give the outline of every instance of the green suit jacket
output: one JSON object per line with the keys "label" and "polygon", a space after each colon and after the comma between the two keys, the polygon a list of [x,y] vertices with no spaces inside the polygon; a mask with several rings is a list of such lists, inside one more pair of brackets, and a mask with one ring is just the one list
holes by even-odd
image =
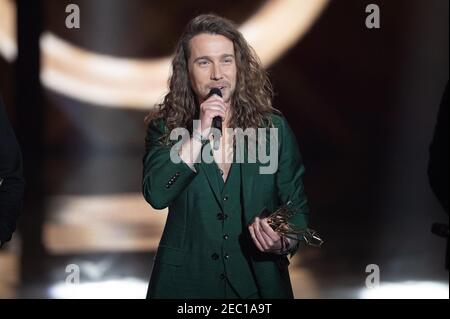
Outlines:
{"label": "green suit jacket", "polygon": [[[218,270],[212,265],[211,254],[220,246],[214,234],[220,231],[217,222],[217,217],[222,212],[221,195],[213,181],[215,177],[210,165],[203,163],[195,164],[196,173],[183,162],[175,163],[170,160],[170,146],[163,145],[160,140],[165,130],[164,120],[158,119],[149,124],[146,140],[146,153],[144,158],[143,193],[146,200],[156,209],[169,208],[166,225],[156,255],[148,292],[149,298],[216,298],[219,287],[213,282]],[[277,128],[278,168],[274,174],[260,174],[260,167],[268,166],[259,161],[253,162],[249,159],[245,148],[245,162],[240,164],[241,174],[241,193],[242,221],[247,226],[265,208],[272,211],[288,201],[292,202],[297,212],[289,221],[297,227],[307,227],[309,212],[302,179],[304,167],[295,137],[287,122],[282,116],[272,114],[273,127]],[[252,294],[250,279],[255,281],[262,298],[293,298],[293,294],[288,271],[289,262],[287,256],[270,253],[261,253],[252,242],[246,226],[241,235],[244,248],[242,254],[236,257],[241,262],[245,258],[250,265],[254,275],[253,279],[245,275],[237,279],[241,295]],[[233,276],[240,277],[239,271],[234,271]]]}

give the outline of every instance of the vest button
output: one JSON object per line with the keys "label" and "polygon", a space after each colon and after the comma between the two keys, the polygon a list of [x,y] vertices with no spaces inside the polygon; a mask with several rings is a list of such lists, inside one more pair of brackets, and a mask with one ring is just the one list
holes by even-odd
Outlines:
{"label": "vest button", "polygon": [[226,234],[222,237],[226,240],[228,240],[229,236]]}
{"label": "vest button", "polygon": [[217,260],[219,257],[220,256],[216,253],[213,253],[211,256],[211,257],[213,260]]}
{"label": "vest button", "polygon": [[225,254],[224,257],[225,259],[229,259],[230,256],[227,254]]}

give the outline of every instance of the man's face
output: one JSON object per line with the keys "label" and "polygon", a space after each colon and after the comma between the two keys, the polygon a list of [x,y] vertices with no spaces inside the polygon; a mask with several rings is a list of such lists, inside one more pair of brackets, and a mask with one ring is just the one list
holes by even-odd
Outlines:
{"label": "man's face", "polygon": [[202,33],[193,37],[190,41],[190,55],[188,63],[189,73],[192,88],[196,94],[200,101],[204,101],[213,87],[221,89],[223,98],[225,103],[229,103],[232,95],[235,89],[237,70],[235,61],[234,48],[233,42],[224,36],[211,34]]}

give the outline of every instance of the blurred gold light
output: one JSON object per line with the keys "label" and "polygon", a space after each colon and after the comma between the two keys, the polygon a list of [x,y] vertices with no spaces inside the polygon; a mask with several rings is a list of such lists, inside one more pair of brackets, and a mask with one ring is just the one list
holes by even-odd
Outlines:
{"label": "blurred gold light", "polygon": [[[171,56],[159,59],[143,60],[116,58],[102,55],[82,49],[76,47],[50,33],[45,33],[42,38],[41,47],[43,53],[41,80],[47,88],[77,99],[96,104],[111,107],[125,107],[147,110],[161,100],[167,90],[167,80],[169,76]],[[246,38],[256,51],[265,67],[274,62],[304,35],[323,10],[329,0],[273,0],[267,1],[264,6],[242,25],[241,30]]]}
{"label": "blurred gold light", "polygon": [[143,198],[141,194],[99,195],[66,195],[50,196],[47,201],[47,216],[43,232],[43,239],[46,249],[52,254],[107,252],[148,251],[156,250],[159,243],[167,216],[167,210],[158,211],[151,208]]}
{"label": "blurred gold light", "polygon": [[14,61],[17,55],[16,26],[16,16],[15,3],[11,0],[0,0],[0,54],[9,62]]}
{"label": "blurred gold light", "polygon": [[[146,110],[161,100],[167,90],[167,80],[169,76],[171,56],[157,59],[147,59],[143,60],[113,57],[96,53],[77,47],[49,32],[44,32],[41,39],[42,61],[41,79],[44,86],[58,93],[86,102],[108,107],[142,109]],[[329,0],[268,0],[252,17],[241,26],[240,30],[256,51],[265,67],[269,66],[305,35],[324,9]],[[13,2],[8,0],[0,0],[0,53],[10,61],[15,58],[17,52],[14,31],[15,18]]]}

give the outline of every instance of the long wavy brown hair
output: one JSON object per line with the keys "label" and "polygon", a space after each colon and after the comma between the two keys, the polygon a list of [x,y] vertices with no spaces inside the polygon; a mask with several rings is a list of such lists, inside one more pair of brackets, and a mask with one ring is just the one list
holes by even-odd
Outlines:
{"label": "long wavy brown hair", "polygon": [[155,107],[148,115],[145,120],[147,124],[157,118],[164,118],[167,130],[166,138],[172,129],[182,127],[191,131],[193,120],[198,118],[199,107],[197,98],[191,86],[188,70],[188,61],[190,54],[190,41],[194,36],[203,33],[223,35],[233,42],[237,69],[237,77],[235,90],[231,98],[231,108],[232,112],[229,125],[233,128],[254,128],[271,126],[270,113],[281,113],[272,106],[273,92],[271,84],[265,71],[262,67],[260,61],[252,47],[248,44],[233,22],[213,14],[204,14],[196,17],[188,23],[177,45],[172,64],[172,72],[169,82],[169,91],[165,96],[163,102]]}

